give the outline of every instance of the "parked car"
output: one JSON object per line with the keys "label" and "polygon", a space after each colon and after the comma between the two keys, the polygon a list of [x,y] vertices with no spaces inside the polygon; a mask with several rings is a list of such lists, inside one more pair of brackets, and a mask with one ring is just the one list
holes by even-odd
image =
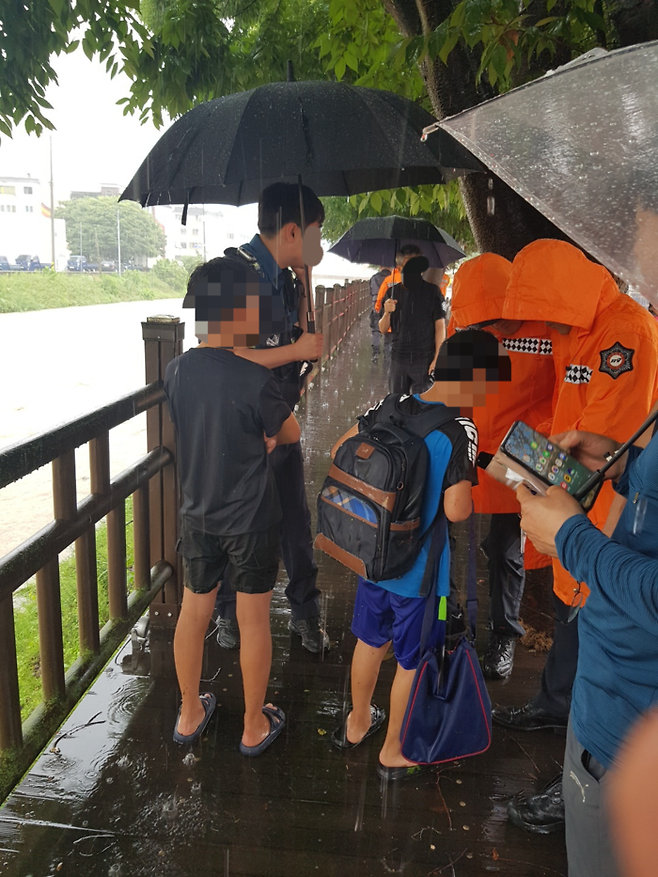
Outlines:
{"label": "parked car", "polygon": [[112,272],[116,271],[116,264],[114,260],[102,260],[100,266],[101,272]]}
{"label": "parked car", "polygon": [[6,256],[0,256],[0,272],[6,272],[18,270],[18,266],[10,264]]}
{"label": "parked car", "polygon": [[40,270],[47,267],[47,265],[41,263],[38,256],[32,256],[25,254],[23,254],[16,257],[16,264],[19,270],[28,271],[33,271]]}
{"label": "parked car", "polygon": [[87,261],[86,257],[79,255],[72,255],[67,261],[67,271],[72,272],[83,272],[87,270]]}

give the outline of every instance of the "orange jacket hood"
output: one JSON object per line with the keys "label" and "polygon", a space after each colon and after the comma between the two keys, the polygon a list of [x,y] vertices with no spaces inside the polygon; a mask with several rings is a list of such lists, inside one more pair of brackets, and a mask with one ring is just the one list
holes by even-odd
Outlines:
{"label": "orange jacket hood", "polygon": [[464,263],[456,272],[453,282],[451,317],[457,330],[485,321],[502,319],[506,288],[509,283],[512,265],[507,259],[492,253],[485,253]]}
{"label": "orange jacket hood", "polygon": [[607,269],[590,261],[581,251],[567,242],[548,239],[534,241],[521,250],[514,259],[503,309],[503,318],[513,320],[548,321],[562,323],[585,330],[589,330],[601,305],[620,294],[618,288]]}

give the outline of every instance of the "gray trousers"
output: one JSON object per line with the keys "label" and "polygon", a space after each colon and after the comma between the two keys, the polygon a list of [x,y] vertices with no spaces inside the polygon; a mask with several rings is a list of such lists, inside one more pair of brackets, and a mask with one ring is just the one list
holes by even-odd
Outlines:
{"label": "gray trousers", "polygon": [[622,877],[611,842],[611,835],[606,803],[610,773],[580,744],[575,735],[570,720],[568,728],[563,775],[563,791],[566,819],[566,841],[568,861],[568,877]]}

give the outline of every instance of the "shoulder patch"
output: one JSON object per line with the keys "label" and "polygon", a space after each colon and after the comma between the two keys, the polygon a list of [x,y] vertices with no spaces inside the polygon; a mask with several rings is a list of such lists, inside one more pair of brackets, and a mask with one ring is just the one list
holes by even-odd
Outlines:
{"label": "shoulder patch", "polygon": [[622,374],[633,370],[633,358],[635,351],[634,349],[626,348],[617,341],[610,348],[600,351],[600,356],[601,362],[599,370],[615,379]]}

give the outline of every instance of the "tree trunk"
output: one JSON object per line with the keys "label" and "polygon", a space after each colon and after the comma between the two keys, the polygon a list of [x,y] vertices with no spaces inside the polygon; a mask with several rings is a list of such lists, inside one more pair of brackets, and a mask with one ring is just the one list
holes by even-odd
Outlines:
{"label": "tree trunk", "polygon": [[[539,238],[569,239],[562,231],[493,174],[474,173],[462,178],[460,185],[463,199],[475,240],[481,252],[494,252],[511,260],[526,244]],[[421,72],[435,115],[441,120],[494,97],[488,85],[475,83],[480,60],[476,52],[468,49],[460,43],[451,51],[447,66],[439,60],[421,62]],[[608,0],[607,10],[609,19],[616,31],[614,42],[621,46],[658,38],[658,4],[652,0]],[[403,35],[409,37],[429,34],[452,13],[455,4],[448,0],[381,0]],[[544,0],[538,0],[528,8],[527,13],[537,20],[546,15]],[[551,62],[553,68],[571,59],[564,49]]]}

